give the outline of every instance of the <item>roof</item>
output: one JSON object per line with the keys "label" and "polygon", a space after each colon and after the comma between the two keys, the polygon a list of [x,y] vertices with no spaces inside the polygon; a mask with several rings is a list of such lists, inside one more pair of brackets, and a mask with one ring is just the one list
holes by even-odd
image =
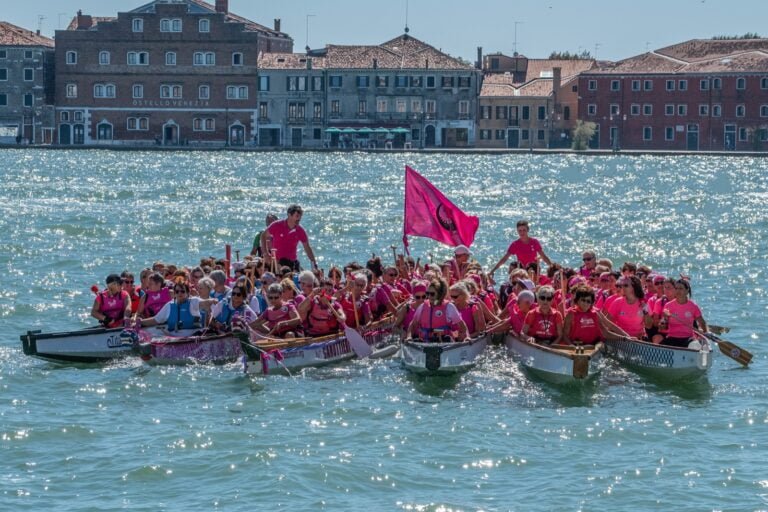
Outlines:
{"label": "roof", "polygon": [[326,58],[326,68],[365,69],[370,69],[375,67],[379,69],[423,69],[427,68],[445,70],[475,70],[473,66],[438,50],[406,33],[380,45],[356,45],[352,46],[336,45],[327,45],[322,53]]}
{"label": "roof", "polygon": [[534,96],[540,97],[552,95],[553,85],[552,70],[557,67],[561,68],[561,85],[570,82],[582,72],[591,69],[595,66],[595,61],[590,59],[561,60],[557,59],[528,59],[526,74],[523,82],[515,82],[516,73],[486,73],[484,77],[480,97],[489,97]]}
{"label": "roof", "polygon": [[[225,21],[233,23],[243,23],[245,31],[252,32],[260,32],[273,37],[290,38],[288,34],[270,28],[230,12],[225,15]],[[190,14],[200,14],[204,15],[217,14],[215,6],[202,0],[176,0],[176,3],[186,4]],[[155,13],[155,5],[158,3],[169,3],[161,0],[154,0],[149,3],[139,7],[128,12],[135,14],[150,13]]]}
{"label": "roof", "polygon": [[54,41],[46,36],[39,35],[35,32],[25,29],[4,21],[0,21],[0,45],[5,46],[38,46],[54,48]]}
{"label": "roof", "polygon": [[[263,69],[276,69],[293,70],[306,69],[307,65],[307,55],[303,53],[268,53],[260,52],[258,59],[258,68]],[[313,69],[320,69],[325,68],[325,57],[320,57],[310,56]]]}
{"label": "roof", "polygon": [[721,40],[703,39],[691,40],[635,56],[613,63],[606,63],[594,71],[599,74],[650,74],[695,73],[764,72],[768,71],[768,38],[755,39]]}

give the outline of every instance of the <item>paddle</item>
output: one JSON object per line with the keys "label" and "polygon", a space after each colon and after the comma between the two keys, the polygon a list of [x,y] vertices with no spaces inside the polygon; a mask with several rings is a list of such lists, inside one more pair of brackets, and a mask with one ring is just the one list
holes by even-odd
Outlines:
{"label": "paddle", "polygon": [[346,325],[340,315],[329,301],[328,305],[331,311],[344,328],[345,335],[353,351],[359,359],[363,359],[371,355],[372,349],[366,342],[360,333],[354,329]]}
{"label": "paddle", "polygon": [[718,347],[723,354],[744,366],[747,367],[754,356],[749,352],[726,340],[724,340],[712,333],[696,330],[697,333],[705,337],[718,345]]}

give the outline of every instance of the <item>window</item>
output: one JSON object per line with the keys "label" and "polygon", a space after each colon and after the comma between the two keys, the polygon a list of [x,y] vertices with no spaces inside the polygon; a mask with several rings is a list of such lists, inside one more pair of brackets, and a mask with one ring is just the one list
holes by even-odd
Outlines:
{"label": "window", "polygon": [[231,86],[227,86],[227,99],[235,99],[239,100],[248,99],[248,87],[243,85],[233,85]]}
{"label": "window", "polygon": [[68,122],[70,118],[69,114],[70,113],[65,111],[60,113],[60,120],[63,122]]}
{"label": "window", "polygon": [[675,81],[673,80],[666,80],[666,90],[669,91],[674,91],[675,89]]}
{"label": "window", "polygon": [[634,91],[640,91],[641,89],[641,81],[639,80],[632,80],[631,83],[631,90]]}
{"label": "window", "polygon": [[258,90],[261,91],[269,91],[270,89],[270,77],[268,76],[259,76],[258,79]]}
{"label": "window", "polygon": [[666,104],[665,107],[665,115],[669,116],[673,116],[675,112],[675,108],[674,104]]}
{"label": "window", "polygon": [[324,89],[324,84],[323,77],[321,76],[313,76],[311,81],[312,83],[312,90],[315,91],[323,91]]}
{"label": "window", "polygon": [[760,117],[768,117],[768,105],[761,105],[760,110]]}
{"label": "window", "polygon": [[143,25],[144,27],[143,19],[139,18],[134,18],[132,21],[132,30],[134,33],[138,33],[143,32]]}
{"label": "window", "polygon": [[127,117],[127,131],[147,131],[149,126],[149,121],[148,117]]}
{"label": "window", "polygon": [[411,137],[412,141],[416,141],[420,140],[420,129],[416,128],[413,128],[411,132]]}
{"label": "window", "polygon": [[211,66],[215,65],[215,52],[195,52],[193,55],[193,65],[198,66]]}
{"label": "window", "polygon": [[365,88],[369,87],[370,79],[370,77],[361,75],[356,77],[356,84],[358,88]]}
{"label": "window", "polygon": [[665,140],[668,141],[673,141],[674,139],[674,127],[666,127],[665,130]]}
{"label": "window", "polygon": [[182,32],[182,20],[179,18],[172,19],[161,19],[160,26],[160,32]]}
{"label": "window", "polygon": [[738,131],[738,139],[739,141],[744,142],[748,140],[748,132],[746,128],[742,127],[740,127]]}
{"label": "window", "polygon": [[567,121],[570,120],[570,106],[564,106],[563,111],[563,119]]}
{"label": "window", "polygon": [[651,91],[653,88],[653,84],[652,80],[644,80],[644,90],[647,91]]}
{"label": "window", "polygon": [[411,102],[411,112],[417,113],[421,113],[422,111],[422,101],[419,99],[413,99]]}
{"label": "window", "polygon": [[528,129],[525,129],[521,130],[521,140],[529,140],[529,131]]}
{"label": "window", "polygon": [[127,57],[127,65],[149,65],[149,52],[128,52]]}
{"label": "window", "polygon": [[436,108],[437,102],[434,100],[425,100],[425,104],[426,114],[434,116],[436,113]]}
{"label": "window", "polygon": [[406,100],[401,98],[397,98],[395,101],[395,111],[399,113],[405,113],[407,108],[407,104]]}
{"label": "window", "polygon": [[8,72],[7,68],[0,68],[0,81],[7,81],[8,77]]}
{"label": "window", "polygon": [[65,57],[67,66],[68,65],[75,65],[77,64],[78,56],[77,52],[73,51],[67,51]]}
{"label": "window", "polygon": [[77,92],[77,84],[71,84],[71,83],[66,85],[66,97],[69,98],[77,98],[78,93]]}
{"label": "window", "polygon": [[644,126],[646,127],[643,127],[643,140],[646,141],[651,141],[652,139],[652,127],[648,126]]}
{"label": "window", "polygon": [[427,76],[426,79],[426,88],[431,89],[435,88],[436,86],[436,77],[434,76]]}
{"label": "window", "polygon": [[722,87],[722,82],[721,78],[714,78],[712,81],[712,89],[716,90],[720,90]]}
{"label": "window", "polygon": [[33,57],[33,51],[29,50],[25,50],[24,53],[24,59],[32,59]]}
{"label": "window", "polygon": [[722,108],[720,104],[716,104],[712,106],[712,116],[715,117],[721,117],[722,109]]}
{"label": "window", "polygon": [[99,54],[99,65],[109,65],[110,63],[110,52],[108,51],[101,51]]}
{"label": "window", "polygon": [[388,87],[388,81],[389,77],[387,76],[376,76],[376,87],[384,88]]}
{"label": "window", "polygon": [[681,91],[686,91],[688,87],[688,81],[686,80],[679,80],[678,83],[678,89]]}
{"label": "window", "polygon": [[461,88],[469,88],[471,85],[471,77],[458,77],[458,87]]}
{"label": "window", "polygon": [[613,80],[612,79],[610,89],[611,87],[611,91],[619,91],[620,89],[620,81],[618,80]]}
{"label": "window", "polygon": [[211,118],[193,118],[193,131],[204,131],[208,132],[215,131],[215,119]]}
{"label": "window", "polygon": [[[481,106],[480,109],[480,115],[481,119],[491,119],[492,106]],[[497,118],[498,116],[500,107],[497,107]]]}
{"label": "window", "polygon": [[357,109],[358,114],[366,114],[367,112],[367,101],[365,100],[359,100],[358,103],[358,111]]}
{"label": "window", "polygon": [[259,118],[263,120],[269,119],[268,118],[268,103],[266,102],[260,102],[259,105]]}
{"label": "window", "polygon": [[0,106],[7,106],[8,104],[7,94],[3,93],[0,93]]}
{"label": "window", "polygon": [[322,138],[322,129],[320,128],[314,128],[313,131],[313,138],[316,140],[321,140]]}
{"label": "window", "polygon": [[304,76],[291,76],[287,78],[287,91],[307,91],[307,78]]}
{"label": "window", "polygon": [[635,116],[640,115],[640,105],[638,104],[632,104],[630,107],[630,115]]}
{"label": "window", "polygon": [[402,88],[406,87],[408,82],[408,77],[403,75],[401,75],[395,77],[395,87]]}
{"label": "window", "polygon": [[699,115],[702,116],[708,116],[709,114],[709,105],[705,104],[700,104],[699,107]]}
{"label": "window", "polygon": [[81,111],[75,111],[74,114],[74,121],[77,122],[82,122],[83,120],[83,112]]}
{"label": "window", "polygon": [[768,77],[762,77],[760,82],[760,86],[762,90],[768,89]]}
{"label": "window", "polygon": [[595,80],[589,80],[588,83],[588,90],[591,91],[596,91],[597,89],[597,81]]}
{"label": "window", "polygon": [[540,120],[544,120],[546,117],[546,107],[544,106],[540,106],[538,107],[537,118]]}
{"label": "window", "polygon": [[454,77],[450,76],[445,76],[441,77],[441,87],[444,88],[453,88],[454,86]]}
{"label": "window", "polygon": [[322,120],[323,114],[322,102],[314,102],[313,105],[313,119],[317,121]]}
{"label": "window", "polygon": [[679,116],[683,116],[687,115],[687,105],[685,104],[679,104],[677,107],[677,112]]}
{"label": "window", "polygon": [[501,129],[497,129],[496,131],[495,129],[495,137],[497,140],[501,140],[505,139],[505,130]]}
{"label": "window", "polygon": [[490,139],[491,130],[482,129],[480,131],[480,139],[482,140],[486,140]]}
{"label": "window", "polygon": [[469,101],[467,100],[460,100],[458,103],[458,111],[459,115],[464,116],[468,115],[469,113]]}
{"label": "window", "polygon": [[198,99],[203,100],[209,100],[210,98],[210,86],[206,84],[202,84],[204,85],[199,85],[198,90]]}
{"label": "window", "polygon": [[384,113],[388,111],[388,100],[384,98],[380,98],[382,99],[377,99],[377,112],[380,113]]}
{"label": "window", "polygon": [[340,100],[331,100],[331,113],[337,115],[341,114],[340,107]]}
{"label": "window", "polygon": [[[495,113],[496,120],[497,119],[506,119],[507,117],[507,107],[505,106],[496,106]],[[484,117],[487,119],[491,118],[490,117],[490,107],[487,107],[488,111],[488,117]]]}
{"label": "window", "polygon": [[597,113],[597,105],[595,104],[588,104],[587,109],[587,114],[591,116],[595,116]]}
{"label": "window", "polygon": [[329,77],[329,87],[339,88],[342,87],[342,76],[337,75],[333,75]]}
{"label": "window", "polygon": [[643,107],[643,115],[647,116],[651,116],[653,111],[653,105],[651,104],[644,104]]}
{"label": "window", "polygon": [[410,87],[415,88],[421,88],[423,85],[423,77],[419,76],[411,76],[410,79]]}
{"label": "window", "polygon": [[7,59],[7,50],[0,50],[0,59]]}
{"label": "window", "polygon": [[24,106],[27,107],[32,107],[34,104],[34,98],[33,94],[27,92],[24,96]]}
{"label": "window", "polygon": [[132,97],[135,99],[140,99],[144,97],[144,86],[141,84],[134,84],[132,87]]}
{"label": "window", "polygon": [[290,102],[288,105],[288,115],[289,119],[297,120],[301,120],[305,118],[305,104],[297,102]]}
{"label": "window", "polygon": [[620,112],[620,108],[618,104],[610,104],[610,114],[613,115],[618,115]]}
{"label": "window", "polygon": [[234,52],[232,55],[232,65],[235,66],[242,66],[244,62],[244,58],[243,53],[239,52]]}
{"label": "window", "polygon": [[700,89],[701,91],[705,91],[709,90],[710,82],[708,79],[704,79],[700,80]]}
{"label": "window", "polygon": [[115,98],[116,94],[116,89],[114,84],[94,84],[94,98]]}
{"label": "window", "polygon": [[199,32],[203,33],[207,33],[210,32],[210,20],[205,18],[204,19],[200,19],[198,24]]}
{"label": "window", "polygon": [[545,140],[545,131],[543,130],[537,130],[537,139],[538,141],[542,141]]}
{"label": "window", "polygon": [[24,81],[34,81],[34,69],[32,68],[24,68]]}
{"label": "window", "polygon": [[738,77],[736,81],[736,89],[739,90],[745,90],[746,88],[746,79],[742,77]]}
{"label": "window", "polygon": [[745,105],[741,104],[736,106],[736,110],[735,113],[736,117],[744,117],[745,115]]}
{"label": "window", "polygon": [[522,119],[525,120],[529,120],[530,118],[530,107],[528,106],[523,106],[522,109]]}
{"label": "window", "polygon": [[166,52],[165,57],[165,64],[168,66],[175,66],[176,64],[176,53],[174,52]]}
{"label": "window", "polygon": [[160,97],[166,99],[182,99],[182,85],[173,85],[165,84],[160,86]]}

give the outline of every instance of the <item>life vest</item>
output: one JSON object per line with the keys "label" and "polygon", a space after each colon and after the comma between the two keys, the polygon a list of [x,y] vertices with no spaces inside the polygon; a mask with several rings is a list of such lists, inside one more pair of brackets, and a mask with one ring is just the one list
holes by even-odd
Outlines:
{"label": "life vest", "polygon": [[232,318],[237,314],[238,314],[244,317],[245,315],[246,305],[244,302],[239,308],[233,308],[228,298],[222,301],[222,310],[219,314],[215,319],[217,322],[229,328],[231,327]]}
{"label": "life vest", "polygon": [[538,339],[547,340],[553,340],[557,338],[557,325],[562,323],[562,317],[559,312],[553,308],[549,314],[543,314],[538,308],[529,312],[528,315],[532,315],[532,322],[528,322],[526,316],[526,321],[529,325],[528,335]]}
{"label": "life vest", "polygon": [[128,297],[128,293],[122,290],[116,295],[110,295],[109,290],[104,290],[98,295],[100,304],[99,308],[99,312],[109,318],[108,327],[114,327],[122,325],[125,307],[124,304],[125,298]]}
{"label": "life vest", "polygon": [[419,330],[421,339],[427,341],[436,336],[441,336],[450,333],[452,327],[449,323],[447,317],[447,307],[449,303],[445,302],[436,306],[425,302],[421,308],[421,312],[419,320]]}
{"label": "life vest", "polygon": [[356,328],[365,323],[367,319],[365,317],[364,310],[365,306],[369,299],[364,295],[359,296],[355,304],[354,305],[351,294],[345,294],[342,298],[339,303],[346,318],[347,325]]}
{"label": "life vest", "polygon": [[146,297],[144,305],[144,310],[143,317],[154,317],[162,308],[166,304],[172,300],[170,292],[168,288],[163,288],[158,292],[146,291]]}
{"label": "life vest", "polygon": [[307,333],[314,336],[323,335],[338,331],[339,327],[339,322],[331,309],[333,306],[333,302],[326,308],[313,299],[307,318],[307,325],[308,329]]}
{"label": "life vest", "polygon": [[168,330],[173,331],[183,329],[192,329],[198,326],[195,321],[199,320],[191,314],[191,308],[190,301],[188,300],[181,304],[175,303],[171,304],[171,310],[167,322]]}
{"label": "life vest", "polygon": [[[290,311],[292,307],[287,304],[283,304],[282,306],[276,309],[274,308],[268,308],[261,314],[260,318],[264,319],[266,327],[271,330],[280,322],[291,318]],[[284,334],[290,331],[294,331],[298,334],[302,331],[300,326],[293,327],[289,326],[276,331],[275,334],[279,336]]]}
{"label": "life vest", "polygon": [[406,312],[404,318],[402,328],[406,329],[409,327],[415,316],[416,309],[413,307],[413,303],[409,302],[406,306]]}
{"label": "life vest", "polygon": [[475,329],[474,313],[479,306],[475,303],[470,302],[465,308],[461,309],[457,308],[461,316],[467,327],[467,333],[474,333]]}
{"label": "life vest", "polygon": [[599,323],[599,319],[596,311],[593,307],[585,313],[577,307],[573,307],[568,310],[572,315],[572,320],[570,328],[569,337],[570,341],[579,341],[586,344],[593,344],[599,341],[603,338]]}

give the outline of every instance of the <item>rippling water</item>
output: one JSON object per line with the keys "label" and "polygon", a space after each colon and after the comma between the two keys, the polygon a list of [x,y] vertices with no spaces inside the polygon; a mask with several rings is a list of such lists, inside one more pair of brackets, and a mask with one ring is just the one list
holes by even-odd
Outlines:
{"label": "rippling water", "polygon": [[[768,243],[768,160],[754,158],[491,155],[172,153],[138,152],[1,150],[3,186],[0,190],[0,262],[5,273],[0,291],[0,510],[265,510],[557,510],[768,510],[768,411],[766,358],[760,346],[766,326],[766,290]],[[552,259],[576,266],[584,249],[593,248],[617,262],[642,261],[667,274],[686,273],[693,277],[694,297],[710,322],[732,327],[728,338],[756,354],[752,367],[744,371],[718,352],[708,380],[695,385],[671,386],[647,380],[612,364],[592,387],[576,390],[555,388],[531,378],[499,351],[491,351],[475,370],[457,379],[416,379],[405,374],[394,361],[356,362],[290,377],[245,378],[236,367],[149,368],[134,360],[100,368],[56,366],[24,357],[17,337],[27,329],[68,330],[90,325],[91,285],[112,271],[138,270],[156,260],[192,264],[202,255],[222,255],[225,242],[246,253],[267,212],[281,213],[290,202],[305,206],[303,222],[322,267],[389,252],[401,237],[403,169],[409,163],[482,221],[474,249],[483,264],[495,263],[515,233],[515,221],[525,216]],[[414,255],[447,257],[446,249],[424,240],[413,240]]]}

